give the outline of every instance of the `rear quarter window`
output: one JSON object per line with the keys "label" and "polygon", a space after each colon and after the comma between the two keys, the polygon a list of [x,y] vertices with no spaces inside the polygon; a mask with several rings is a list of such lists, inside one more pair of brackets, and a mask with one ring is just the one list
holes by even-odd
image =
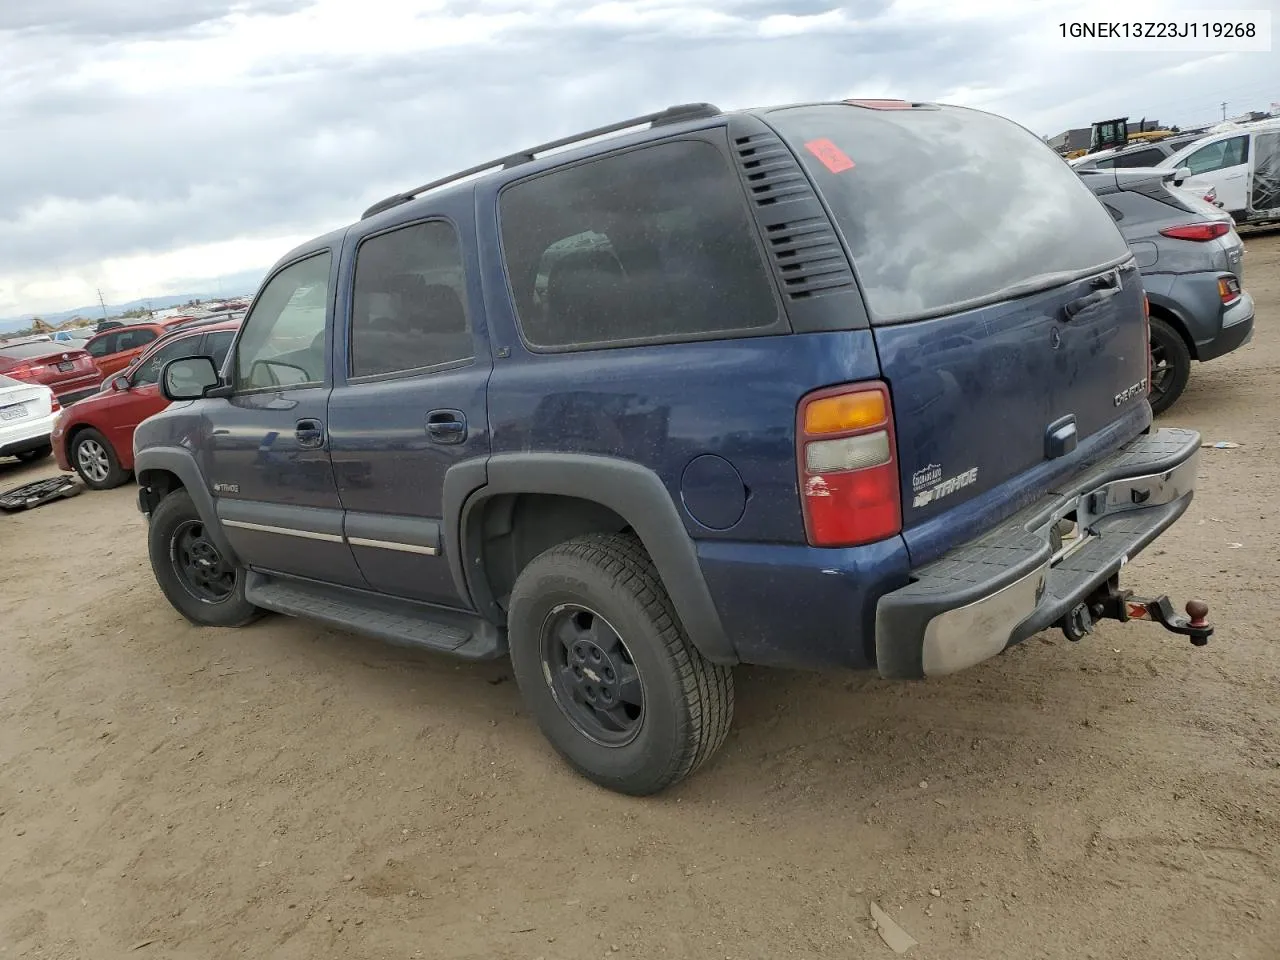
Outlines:
{"label": "rear quarter window", "polygon": [[[979,111],[957,108],[880,111],[835,104],[775,110],[766,116],[791,145],[830,206],[851,254],[874,323],[887,323],[942,314],[1002,299],[1012,287],[1030,293],[1039,285],[1048,287],[1124,260],[1130,253],[1114,221],[1074,170],[1037,137],[1009,120]],[[853,163],[824,163],[818,154],[832,157],[823,140],[833,145]]]}
{"label": "rear quarter window", "polygon": [[724,154],[712,142],[684,138],[652,145],[561,168],[513,184],[502,191],[499,203],[503,250],[522,335],[534,349],[568,349],[770,333],[785,329],[772,280],[766,270],[741,184]]}
{"label": "rear quarter window", "polygon": [[1121,155],[1115,158],[1115,166],[1125,168],[1155,167],[1165,158],[1166,154],[1158,148],[1151,148]]}

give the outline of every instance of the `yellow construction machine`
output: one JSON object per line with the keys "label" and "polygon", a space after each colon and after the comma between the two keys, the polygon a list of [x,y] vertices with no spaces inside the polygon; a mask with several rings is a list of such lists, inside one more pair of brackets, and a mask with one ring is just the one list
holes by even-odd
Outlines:
{"label": "yellow construction machine", "polygon": [[1132,143],[1156,141],[1175,135],[1179,132],[1177,128],[1147,128],[1145,117],[1140,123],[1137,131],[1130,132],[1128,117],[1092,123],[1090,147],[1069,152],[1065,155],[1068,160],[1105,150],[1119,150]]}

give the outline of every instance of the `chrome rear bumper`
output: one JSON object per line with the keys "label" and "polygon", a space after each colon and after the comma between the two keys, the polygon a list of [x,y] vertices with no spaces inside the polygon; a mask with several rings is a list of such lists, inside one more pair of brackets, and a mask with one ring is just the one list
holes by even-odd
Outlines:
{"label": "chrome rear bumper", "polygon": [[1201,437],[1194,431],[1165,428],[1137,438],[1106,460],[1050,492],[1048,499],[912,574],[912,583],[881,598],[876,609],[877,668],[885,678],[908,678],[949,674],[993,657],[1011,645],[1057,623],[1179,518],[1193,499]]}

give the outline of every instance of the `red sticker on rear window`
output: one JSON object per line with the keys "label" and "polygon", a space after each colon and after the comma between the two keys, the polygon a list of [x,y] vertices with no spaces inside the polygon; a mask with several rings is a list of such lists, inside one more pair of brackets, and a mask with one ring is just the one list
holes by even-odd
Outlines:
{"label": "red sticker on rear window", "polygon": [[821,138],[804,143],[805,147],[833,173],[840,173],[854,168],[854,161],[833,142],[829,139]]}

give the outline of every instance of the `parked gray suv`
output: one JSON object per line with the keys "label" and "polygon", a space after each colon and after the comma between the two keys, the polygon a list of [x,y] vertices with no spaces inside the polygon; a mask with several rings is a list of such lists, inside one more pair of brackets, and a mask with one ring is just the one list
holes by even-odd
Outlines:
{"label": "parked gray suv", "polygon": [[1136,258],[1150,305],[1152,369],[1150,401],[1154,413],[1161,414],[1177,400],[1188,383],[1192,361],[1208,361],[1235,350],[1251,340],[1254,320],[1254,300],[1243,288],[1244,245],[1229,214],[1175,184],[1175,170],[1134,168],[1081,170],[1076,171],[1113,216]]}

